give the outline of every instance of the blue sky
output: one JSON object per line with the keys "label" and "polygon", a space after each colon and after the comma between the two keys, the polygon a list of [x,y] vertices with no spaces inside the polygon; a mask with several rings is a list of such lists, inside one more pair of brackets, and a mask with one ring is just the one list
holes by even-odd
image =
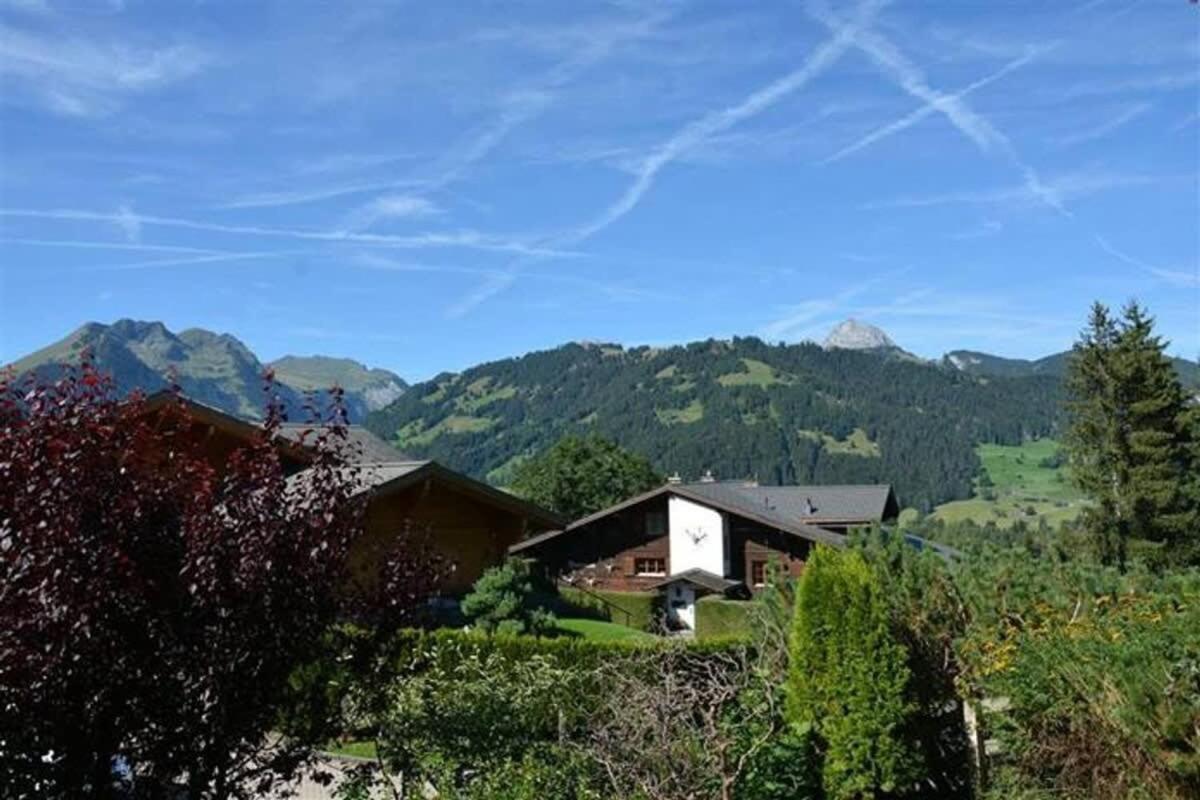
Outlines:
{"label": "blue sky", "polygon": [[416,378],[578,339],[658,344],[753,333],[772,341],[817,338],[848,315],[880,325],[901,345],[926,357],[962,347],[1027,358],[1069,347],[1093,298],[1117,305],[1134,296],[1149,306],[1179,355],[1200,354],[1200,9],[1185,0],[1042,2],[768,2],[268,3],[0,0],[0,362],[58,339],[85,321],[132,317],[234,333],[266,360],[286,353],[347,355]]}

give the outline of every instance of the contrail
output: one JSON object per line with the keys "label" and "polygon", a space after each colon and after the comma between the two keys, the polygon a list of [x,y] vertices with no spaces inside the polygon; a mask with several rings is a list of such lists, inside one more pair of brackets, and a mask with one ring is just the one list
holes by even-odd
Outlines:
{"label": "contrail", "polygon": [[[685,125],[643,161],[632,182],[618,199],[592,220],[566,233],[547,240],[546,244],[552,247],[571,247],[604,230],[633,210],[652,187],[657,176],[663,168],[710,137],[725,131],[773,106],[785,97],[799,90],[830,67],[852,46],[859,31],[869,25],[879,10],[887,4],[887,0],[870,0],[860,6],[852,22],[838,30],[811,54],[800,67],[759,89],[737,104],[708,114]],[[519,273],[522,262],[517,261],[502,275],[494,276],[449,309],[450,316],[459,317],[511,285]]]}
{"label": "contrail", "polygon": [[[877,129],[819,162],[822,166],[840,160],[876,142],[907,129],[939,110],[930,102],[903,117]],[[1031,62],[1051,48],[1035,48],[1005,65],[999,70],[967,86],[958,92],[948,98],[957,101],[988,85]]]}

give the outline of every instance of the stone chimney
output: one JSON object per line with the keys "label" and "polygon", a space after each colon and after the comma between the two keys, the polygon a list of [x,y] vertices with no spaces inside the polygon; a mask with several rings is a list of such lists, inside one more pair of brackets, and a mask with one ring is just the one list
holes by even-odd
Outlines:
{"label": "stone chimney", "polygon": [[682,478],[677,471],[667,477],[667,483],[673,485],[680,484],[683,482]]}
{"label": "stone chimney", "polygon": [[705,470],[700,479],[700,483],[713,483],[717,480],[713,474],[712,470],[708,469],[710,470]]}

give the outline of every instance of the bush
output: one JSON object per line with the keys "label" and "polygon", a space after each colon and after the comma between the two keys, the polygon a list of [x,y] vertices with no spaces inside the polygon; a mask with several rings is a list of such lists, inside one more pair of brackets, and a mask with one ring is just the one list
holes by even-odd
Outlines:
{"label": "bush", "polygon": [[752,606],[749,602],[743,601],[727,600],[715,597],[706,597],[696,603],[696,636],[701,639],[745,637],[749,635],[751,627]]}
{"label": "bush", "polygon": [[502,565],[487,569],[475,583],[471,591],[461,602],[462,614],[482,631],[493,633],[541,635],[555,628],[555,615],[539,606],[529,568],[524,560],[509,558]]}
{"label": "bush", "polygon": [[1052,793],[1058,797],[1116,800],[1120,798],[1191,798],[1200,796],[1200,572],[1193,570],[1156,575],[1138,568],[1126,574],[1097,565],[1036,556],[1020,549],[982,556],[963,566],[961,582],[973,618],[960,649],[964,685],[977,699],[1005,699],[1004,708],[985,719],[1003,754],[994,769],[997,795]]}
{"label": "bush", "polygon": [[910,677],[906,651],[892,635],[888,604],[876,574],[858,551],[836,551],[819,545],[810,558],[797,589],[789,678],[789,709],[793,724],[813,731],[822,760],[822,782],[827,795],[835,800],[895,792],[912,784],[921,774],[919,755],[908,745],[903,731],[912,723],[915,707],[908,697]]}
{"label": "bush", "polygon": [[[359,634],[352,631],[340,654],[331,653],[330,661],[337,664],[319,677],[351,687],[343,702],[348,730],[355,738],[376,741],[380,757],[389,769],[416,780],[430,780],[446,798],[588,797],[593,779],[589,732],[603,706],[612,702],[613,674],[635,682],[650,679],[659,654],[675,653],[703,672],[710,663],[726,663],[746,649],[715,643],[665,646],[659,650],[622,642],[599,642],[582,639],[495,635],[451,630],[409,630],[396,635],[387,654],[364,661],[355,647]],[[507,794],[497,791],[497,775],[510,775]]]}
{"label": "bush", "polygon": [[[267,793],[272,782],[289,778],[311,753],[311,729],[274,737],[291,673],[311,657],[329,626],[343,614],[368,614],[383,626],[422,605],[435,570],[405,538],[380,556],[377,580],[354,581],[346,557],[362,530],[362,476],[344,469],[346,431],[336,390],[329,424],[314,432],[308,467],[292,480],[275,443],[283,409],[270,401],[262,429],[218,461],[192,426],[191,411],[180,399],[156,406],[137,395],[121,399],[112,380],[99,374],[86,362],[49,387],[34,377],[19,384],[0,374],[0,794],[6,797],[103,797],[110,794],[114,762],[124,764],[135,777],[137,793],[154,796],[186,774],[185,797],[223,798]],[[264,398],[275,392],[267,375]]]}

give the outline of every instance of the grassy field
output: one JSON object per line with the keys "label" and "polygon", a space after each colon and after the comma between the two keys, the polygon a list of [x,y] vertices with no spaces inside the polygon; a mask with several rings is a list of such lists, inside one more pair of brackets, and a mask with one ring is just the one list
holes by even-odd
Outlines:
{"label": "grassy field", "polygon": [[677,409],[656,409],[656,414],[660,422],[667,425],[678,424],[689,424],[700,420],[704,414],[704,407],[700,400],[696,399],[684,407]]}
{"label": "grassy field", "polygon": [[652,642],[657,638],[652,635],[623,625],[605,621],[581,618],[559,618],[557,622],[557,629],[571,635],[575,635],[595,641],[637,641]]}
{"label": "grassy field", "polygon": [[749,385],[765,387],[780,383],[792,383],[791,379],[787,376],[783,375],[766,363],[752,359],[741,359],[748,371],[725,374],[718,377],[717,382],[723,386],[745,386]]}
{"label": "grassy field", "polygon": [[825,451],[831,453],[839,453],[869,457],[880,457],[880,450],[878,444],[870,439],[865,430],[856,427],[844,440],[840,440],[826,433],[804,429],[798,432],[799,436],[823,443]]}
{"label": "grassy field", "polygon": [[1024,443],[1019,446],[980,445],[977,450],[991,487],[982,479],[976,481],[975,496],[971,499],[946,503],[936,508],[933,517],[952,522],[969,519],[981,524],[991,521],[1001,527],[1009,527],[1021,519],[1034,526],[1043,518],[1051,527],[1075,518],[1083,506],[1082,496],[1070,481],[1066,466],[1042,465],[1045,460],[1053,457],[1059,448],[1058,442],[1049,438]]}

